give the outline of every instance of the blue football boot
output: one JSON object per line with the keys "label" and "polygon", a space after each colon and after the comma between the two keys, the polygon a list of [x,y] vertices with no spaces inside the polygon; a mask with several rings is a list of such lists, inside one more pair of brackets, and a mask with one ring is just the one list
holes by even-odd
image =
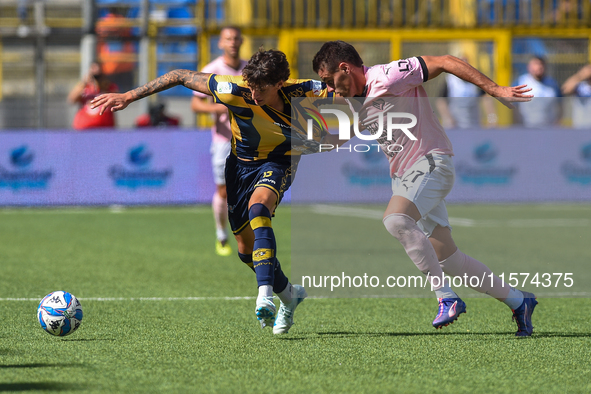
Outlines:
{"label": "blue football boot", "polygon": [[513,321],[516,321],[518,328],[518,330],[515,335],[521,337],[531,336],[533,332],[533,328],[531,318],[535,307],[538,303],[534,294],[527,292],[523,291],[524,298],[523,302],[517,309],[513,310]]}
{"label": "blue football boot", "polygon": [[459,298],[438,298],[439,304],[439,311],[437,316],[433,322],[433,326],[437,329],[447,326],[457,320],[460,314],[466,313],[466,304]]}

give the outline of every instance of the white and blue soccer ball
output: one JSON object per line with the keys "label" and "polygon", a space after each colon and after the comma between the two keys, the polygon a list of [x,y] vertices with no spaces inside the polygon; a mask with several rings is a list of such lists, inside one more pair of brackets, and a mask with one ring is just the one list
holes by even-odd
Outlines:
{"label": "white and blue soccer ball", "polygon": [[39,323],[44,330],[50,334],[57,336],[66,336],[77,330],[81,323],[83,315],[81,304],[75,296],[65,291],[55,291],[44,297],[39,304],[37,314]]}

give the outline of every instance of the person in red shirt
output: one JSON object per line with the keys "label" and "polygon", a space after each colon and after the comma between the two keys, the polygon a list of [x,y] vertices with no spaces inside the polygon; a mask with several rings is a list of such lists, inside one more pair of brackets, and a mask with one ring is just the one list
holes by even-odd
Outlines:
{"label": "person in red shirt", "polygon": [[90,67],[89,72],[85,79],[79,82],[71,91],[68,96],[68,101],[73,104],[79,104],[80,108],[74,117],[73,128],[77,130],[82,130],[96,128],[111,128],[115,127],[115,118],[113,112],[107,111],[100,116],[100,108],[91,109],[89,105],[90,101],[102,93],[114,93],[119,91],[118,86],[106,78],[103,73],[101,63],[97,62],[93,62]]}

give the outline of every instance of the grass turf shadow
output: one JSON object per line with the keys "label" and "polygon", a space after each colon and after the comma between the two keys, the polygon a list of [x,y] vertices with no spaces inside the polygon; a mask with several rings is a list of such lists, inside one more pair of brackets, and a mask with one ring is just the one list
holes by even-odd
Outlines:
{"label": "grass turf shadow", "polygon": [[309,335],[303,334],[296,334],[297,336],[290,337],[284,336],[276,336],[275,338],[282,340],[292,340],[290,341],[324,338],[359,337],[402,337],[407,336],[411,337],[416,336],[488,336],[492,335],[505,336],[514,336],[515,332],[511,331],[478,333],[472,332],[393,332],[359,332],[337,331],[331,332],[320,332],[312,333]]}
{"label": "grass turf shadow", "polygon": [[576,333],[554,332],[538,332],[534,331],[532,337],[541,338],[555,338],[559,337],[564,338],[591,338],[591,333]]}
{"label": "grass turf shadow", "polygon": [[21,382],[19,383],[0,383],[0,392],[10,392],[29,391],[33,390],[42,391],[74,391],[85,390],[86,386],[72,383],[50,382]]}
{"label": "grass turf shadow", "polygon": [[84,342],[101,341],[105,341],[114,342],[117,340],[113,338],[61,338],[62,341],[67,342]]}
{"label": "grass turf shadow", "polygon": [[50,368],[55,367],[59,368],[70,367],[84,367],[84,364],[76,364],[72,363],[68,364],[60,363],[25,363],[23,364],[10,364],[0,365],[0,369],[19,368]]}
{"label": "grass turf shadow", "polygon": [[[304,334],[292,337],[284,337],[280,336],[275,338],[282,340],[292,340],[290,341],[324,338],[355,337],[398,337],[443,336],[492,336],[515,337],[515,331],[478,332],[390,332],[363,332],[341,331],[331,331],[327,332],[316,332],[308,336]],[[531,337],[519,337],[522,338],[554,338],[558,337],[567,338],[591,338],[591,333],[575,333],[553,332],[534,332]]]}
{"label": "grass turf shadow", "polygon": [[358,332],[336,331],[334,332],[318,332],[317,335],[322,336],[332,336],[336,337],[341,336],[407,336],[439,336],[443,335],[445,336],[484,335],[514,335],[515,331],[505,331],[477,333],[473,332],[443,332],[439,331],[431,332]]}

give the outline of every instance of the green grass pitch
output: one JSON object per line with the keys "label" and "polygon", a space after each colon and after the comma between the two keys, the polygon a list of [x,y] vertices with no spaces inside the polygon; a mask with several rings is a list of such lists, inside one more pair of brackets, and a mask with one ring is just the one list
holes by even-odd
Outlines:
{"label": "green grass pitch", "polygon": [[[213,218],[208,207],[180,207],[176,208],[90,209],[0,209],[0,314],[3,324],[0,333],[0,392],[188,392],[383,393],[508,393],[591,392],[591,299],[542,297],[534,315],[535,336],[516,340],[510,309],[493,299],[467,298],[468,310],[455,324],[437,331],[429,325],[436,312],[436,301],[431,298],[318,298],[306,300],[296,311],[296,324],[288,335],[275,338],[269,329],[261,330],[254,316],[254,297],[257,289],[254,275],[234,256],[222,259],[213,253]],[[454,227],[454,238],[464,251],[506,271],[520,269],[519,261],[564,259],[564,265],[579,271],[575,279],[586,280],[590,271],[590,231],[591,205],[449,206],[450,216],[484,222],[488,227]],[[65,338],[52,337],[41,329],[35,315],[38,299],[55,290],[67,290],[81,299],[85,317],[79,330]],[[281,207],[274,222],[282,265],[289,273],[292,253],[290,207]],[[504,221],[518,218],[548,220],[552,228],[528,225],[503,227]],[[368,219],[350,217],[346,222],[360,229]],[[394,253],[401,256],[401,265],[411,265],[393,243]],[[590,286],[579,282],[579,291]],[[326,219],[344,220],[336,216]]]}

